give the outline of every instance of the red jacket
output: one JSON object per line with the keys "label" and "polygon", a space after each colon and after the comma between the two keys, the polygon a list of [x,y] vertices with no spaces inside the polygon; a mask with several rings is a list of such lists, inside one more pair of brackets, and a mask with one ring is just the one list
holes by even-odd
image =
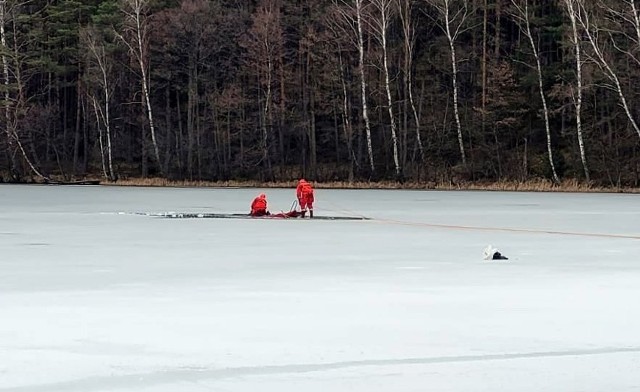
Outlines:
{"label": "red jacket", "polygon": [[257,211],[266,211],[267,209],[267,204],[266,195],[262,194],[259,195],[259,196],[254,199],[251,205],[251,212],[254,213]]}
{"label": "red jacket", "polygon": [[304,180],[300,180],[296,189],[296,193],[298,200],[309,199],[313,200],[313,192],[314,192],[313,188],[311,184]]}

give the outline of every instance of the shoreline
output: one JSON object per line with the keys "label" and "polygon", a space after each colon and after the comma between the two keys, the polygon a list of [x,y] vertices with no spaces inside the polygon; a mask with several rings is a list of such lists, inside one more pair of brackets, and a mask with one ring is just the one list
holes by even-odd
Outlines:
{"label": "shoreline", "polygon": [[[468,182],[454,183],[418,182],[414,181],[408,182],[380,181],[376,182],[358,181],[334,181],[318,182],[310,180],[316,189],[334,189],[357,190],[361,189],[374,190],[429,190],[452,191],[487,191],[520,192],[581,193],[607,193],[640,194],[640,187],[606,187],[582,183],[575,180],[566,180],[557,185],[546,179],[533,179],[525,182],[510,181],[494,182]],[[215,181],[169,180],[162,178],[129,178],[112,181],[94,178],[87,178],[73,181],[46,181],[2,182],[2,184],[29,185],[55,185],[62,186],[67,185],[82,186],[93,185],[108,186],[143,187],[207,188],[295,188],[298,180],[268,182],[245,180]]]}
{"label": "shoreline", "polygon": [[[360,189],[379,190],[430,190],[453,191],[493,191],[516,192],[599,193],[617,193],[636,194],[640,193],[640,188],[610,187],[594,186],[573,181],[564,181],[558,186],[547,180],[533,180],[525,182],[496,182],[451,184],[428,182],[409,182],[403,183],[388,181],[373,182],[355,181],[351,183],[344,181],[317,182],[310,180],[316,189],[351,189],[356,190]],[[175,181],[158,178],[132,178],[115,181],[101,181],[99,185],[112,186],[163,187],[192,187],[227,188],[295,188],[298,180],[272,182],[250,181]]]}

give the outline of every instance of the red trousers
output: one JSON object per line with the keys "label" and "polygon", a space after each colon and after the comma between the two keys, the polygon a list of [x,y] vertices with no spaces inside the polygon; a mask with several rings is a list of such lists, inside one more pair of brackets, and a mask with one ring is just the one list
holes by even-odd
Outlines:
{"label": "red trousers", "polygon": [[312,210],[313,208],[314,197],[313,193],[305,193],[307,194],[302,194],[298,201],[301,209],[304,210],[308,208],[308,209]]}

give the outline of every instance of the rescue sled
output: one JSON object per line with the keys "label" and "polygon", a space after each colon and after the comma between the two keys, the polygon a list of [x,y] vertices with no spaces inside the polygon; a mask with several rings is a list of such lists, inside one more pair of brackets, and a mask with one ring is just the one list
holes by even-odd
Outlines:
{"label": "rescue sled", "polygon": [[252,218],[268,218],[283,219],[305,217],[306,211],[297,211],[297,200],[294,200],[288,212],[282,212],[273,214],[269,212],[265,213],[267,214],[254,215],[250,213],[248,215]]}
{"label": "rescue sled", "polygon": [[293,218],[304,217],[306,212],[305,211],[301,211],[291,210],[293,211],[286,212],[282,212],[274,214],[270,213],[265,215],[255,216],[254,216],[250,214],[248,215],[252,218],[261,218],[284,219]]}

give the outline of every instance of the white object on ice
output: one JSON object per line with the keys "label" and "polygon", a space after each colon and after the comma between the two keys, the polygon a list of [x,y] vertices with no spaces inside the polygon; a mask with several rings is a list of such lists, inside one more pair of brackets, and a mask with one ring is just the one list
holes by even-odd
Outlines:
{"label": "white object on ice", "polygon": [[492,245],[488,245],[484,250],[483,252],[483,256],[484,260],[492,260],[495,253],[498,252],[498,249],[492,247]]}

